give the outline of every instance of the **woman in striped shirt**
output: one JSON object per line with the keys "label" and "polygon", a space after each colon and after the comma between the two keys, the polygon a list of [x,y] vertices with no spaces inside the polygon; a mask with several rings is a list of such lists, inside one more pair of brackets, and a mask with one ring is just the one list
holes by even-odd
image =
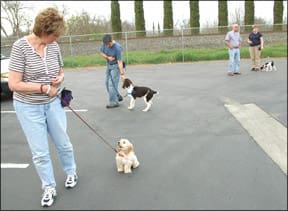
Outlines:
{"label": "woman in striped shirt", "polygon": [[42,183],[42,188],[44,191],[41,201],[41,206],[52,206],[56,194],[56,185],[48,144],[48,133],[57,149],[63,169],[67,175],[65,185],[68,189],[74,187],[77,183],[76,166],[74,156],[73,147],[66,132],[67,122],[65,111],[58,96],[61,84],[64,80],[63,65],[60,49],[56,41],[66,31],[66,24],[62,15],[55,8],[47,8],[42,11],[36,16],[32,34],[19,39],[13,45],[10,57],[9,72],[9,87],[14,92],[13,97],[13,104],[19,121],[26,136],[31,151],[34,164]]}

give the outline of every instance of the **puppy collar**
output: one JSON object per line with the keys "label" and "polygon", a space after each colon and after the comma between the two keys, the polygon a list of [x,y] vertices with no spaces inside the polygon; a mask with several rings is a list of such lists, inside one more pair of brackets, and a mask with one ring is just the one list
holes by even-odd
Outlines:
{"label": "puppy collar", "polygon": [[119,153],[117,154],[121,157],[125,157],[126,156],[121,153]]}

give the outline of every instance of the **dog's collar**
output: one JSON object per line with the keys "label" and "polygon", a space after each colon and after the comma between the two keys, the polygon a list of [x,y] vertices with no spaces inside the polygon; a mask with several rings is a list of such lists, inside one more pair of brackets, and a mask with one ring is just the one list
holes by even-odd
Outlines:
{"label": "dog's collar", "polygon": [[123,154],[119,152],[118,155],[121,157],[125,157],[125,155],[123,155]]}

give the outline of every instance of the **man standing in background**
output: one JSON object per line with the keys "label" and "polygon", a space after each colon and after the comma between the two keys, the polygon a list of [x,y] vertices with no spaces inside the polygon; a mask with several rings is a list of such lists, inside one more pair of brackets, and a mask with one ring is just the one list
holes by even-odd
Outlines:
{"label": "man standing in background", "polygon": [[239,25],[237,24],[233,24],[232,26],[232,30],[227,33],[225,39],[225,44],[229,49],[229,58],[228,75],[231,76],[236,75],[240,75],[241,73],[239,72],[240,60],[240,54],[241,42],[241,38],[239,30]]}
{"label": "man standing in background", "polygon": [[106,34],[103,38],[103,44],[100,49],[101,54],[100,54],[107,62],[106,78],[105,83],[107,91],[109,95],[109,104],[105,107],[108,108],[106,109],[119,107],[119,101],[123,100],[122,96],[119,93],[118,88],[120,76],[121,74],[121,79],[123,80],[125,79],[123,66],[122,57],[122,49],[121,45],[113,40],[112,41],[112,37],[110,34]]}

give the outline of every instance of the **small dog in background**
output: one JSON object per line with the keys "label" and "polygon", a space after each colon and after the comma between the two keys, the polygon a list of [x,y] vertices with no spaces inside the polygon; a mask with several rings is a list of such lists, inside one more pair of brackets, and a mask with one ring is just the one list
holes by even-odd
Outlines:
{"label": "small dog in background", "polygon": [[276,71],[277,69],[274,63],[274,61],[270,61],[265,63],[260,67],[261,72],[262,71],[267,71],[265,72],[272,71]]}
{"label": "small dog in background", "polygon": [[140,98],[143,97],[145,104],[146,102],[146,108],[142,111],[147,112],[151,108],[153,95],[158,94],[158,92],[153,90],[150,88],[146,87],[134,86],[131,80],[127,78],[124,80],[122,88],[127,90],[127,93],[130,97],[131,98],[129,107],[127,108],[130,110],[134,109],[135,105],[136,98]]}
{"label": "small dog in background", "polygon": [[118,150],[117,148],[118,153],[116,155],[116,160],[117,170],[118,172],[131,173],[131,168],[137,168],[140,164],[135,154],[133,145],[132,144],[129,140],[125,139],[120,139],[122,140],[118,141]]}

